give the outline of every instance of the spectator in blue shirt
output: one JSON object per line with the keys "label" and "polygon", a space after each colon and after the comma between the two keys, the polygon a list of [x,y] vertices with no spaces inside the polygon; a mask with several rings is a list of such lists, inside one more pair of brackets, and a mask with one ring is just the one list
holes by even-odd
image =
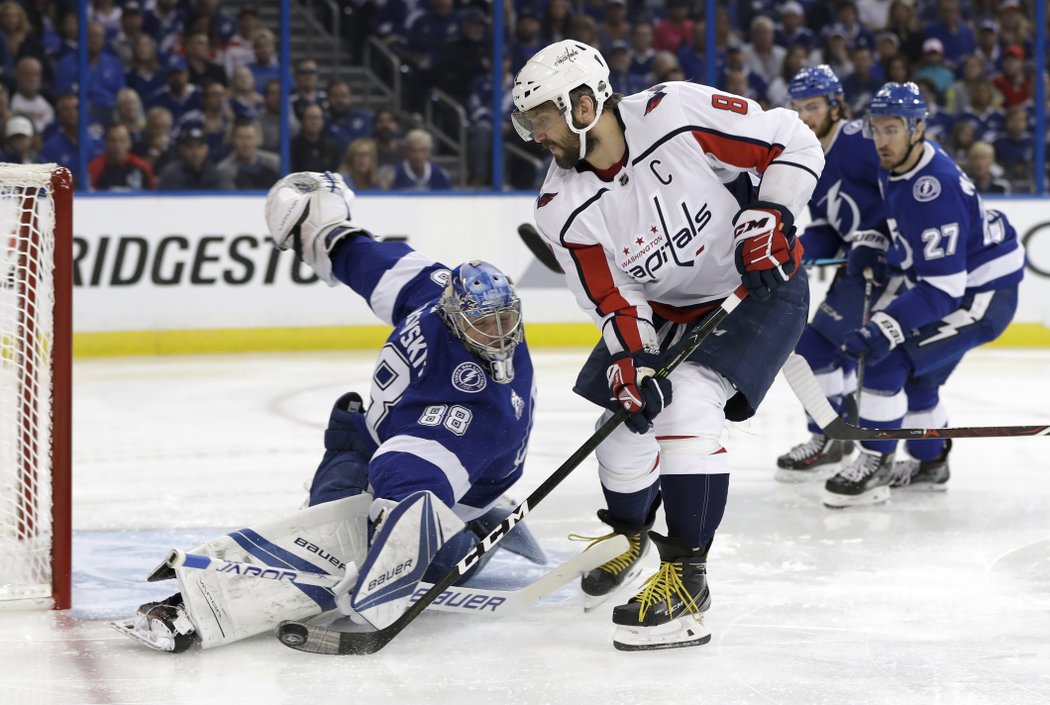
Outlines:
{"label": "spectator in blue shirt", "polygon": [[273,32],[267,29],[259,29],[253,39],[254,60],[247,65],[254,77],[256,86],[266,86],[270,80],[280,80],[280,66],[276,54],[276,40]]}
{"label": "spectator in blue shirt", "polygon": [[195,19],[203,17],[207,18],[205,25],[209,36],[214,37],[219,45],[224,45],[237,33],[237,23],[232,17],[221,11],[220,0],[197,0],[196,5],[197,15]]}
{"label": "spectator in blue shirt", "polygon": [[[93,120],[105,124],[114,107],[117,94],[125,85],[124,67],[116,56],[105,51],[105,30],[100,23],[93,21],[88,24],[87,34],[89,114]],[[79,76],[79,68],[76,55],[67,55],[59,63],[56,70],[55,91],[60,94],[76,90]]]}
{"label": "spectator in blue shirt", "polygon": [[147,107],[164,107],[171,113],[176,124],[186,112],[200,109],[202,96],[199,88],[189,82],[186,60],[182,56],[172,55],[167,58],[165,69],[165,77],[166,85],[150,97],[147,102]]}
{"label": "spectator in blue shirt", "polygon": [[629,71],[631,55],[628,45],[622,41],[617,41],[612,44],[610,51],[606,56],[610,69],[610,82],[614,91],[628,95],[634,94],[646,89],[650,84],[648,74],[633,74]]}
{"label": "spectator in blue shirt", "polygon": [[[514,36],[507,49],[507,53],[510,57],[510,71],[515,75],[534,54],[546,45],[546,41],[540,33],[540,18],[529,7],[518,14],[518,21],[514,26]],[[608,50],[606,46],[603,51]]]}
{"label": "spectator in blue shirt", "polygon": [[328,112],[329,107],[327,94],[325,90],[319,88],[319,74],[317,62],[309,57],[297,62],[293,76],[294,84],[294,89],[289,98],[290,104],[296,117],[302,119],[305,108],[310,105],[319,105],[323,112]]}
{"label": "spectator in blue shirt", "polygon": [[795,45],[803,45],[808,52],[814,48],[814,33],[805,25],[805,14],[803,6],[795,0],[790,0],[782,5],[780,9],[780,21],[776,28],[775,37],[775,43],[783,48],[788,49]]}
{"label": "spectator in blue shirt", "polygon": [[880,89],[884,82],[884,78],[881,67],[874,63],[872,52],[870,48],[863,46],[857,46],[852,49],[850,55],[853,71],[841,81],[845,99],[851,110],[852,115],[860,117],[864,114],[872,96]]}
{"label": "spectator in blue shirt", "polygon": [[359,138],[371,136],[373,115],[370,111],[354,108],[352,104],[352,94],[350,86],[346,81],[337,79],[329,83],[327,94],[329,110],[325,128],[338,145],[339,154],[344,154],[350,143]]}
{"label": "spectator in blue shirt", "polygon": [[644,78],[647,83],[651,74],[653,60],[656,52],[652,45],[653,41],[653,35],[652,26],[645,22],[639,22],[631,31],[631,55],[628,70],[630,74]]}
{"label": "spectator in blue shirt", "polygon": [[59,20],[57,42],[55,46],[48,51],[53,64],[57,64],[63,57],[70,53],[75,54],[78,48],[78,18],[76,10],[69,10],[63,14]]}
{"label": "spectator in blue shirt", "polygon": [[[705,84],[709,82],[707,74],[706,37],[706,23],[699,19],[693,25],[691,41],[681,47],[677,53],[678,60],[686,80],[698,83]],[[725,51],[716,46],[715,57],[715,69],[713,75],[716,79],[724,72]]]}
{"label": "spectator in blue shirt", "polygon": [[179,37],[182,33],[185,19],[182,12],[178,7],[178,0],[156,0],[155,7],[144,16],[144,30],[150,34],[154,39],[160,52],[166,53],[172,50]]}
{"label": "spectator in blue shirt", "polygon": [[945,59],[949,66],[957,66],[965,56],[973,54],[977,46],[973,31],[961,18],[959,6],[957,0],[939,0],[937,4],[938,10],[938,20],[927,25],[925,29],[925,37],[939,39],[943,46]]}
{"label": "spectator in blue shirt", "polygon": [[990,80],[984,79],[974,84],[970,97],[970,108],[959,113],[956,120],[974,123],[976,131],[976,138],[981,141],[992,143],[1002,135],[1005,129],[1005,122],[1003,112],[994,105],[995,90]]}
{"label": "spectator in blue shirt", "polygon": [[[79,143],[79,97],[74,93],[67,93],[58,98],[56,109],[56,121],[59,127],[56,133],[44,143],[40,156],[42,162],[53,162],[68,167],[73,174],[74,186],[78,185],[80,166]],[[98,136],[90,136],[87,152],[87,157],[89,161],[103,151],[103,145]]]}
{"label": "spectator in blue shirt", "polygon": [[136,91],[144,103],[148,102],[150,98],[165,86],[165,72],[160,69],[155,40],[149,34],[142,34],[136,40],[133,46],[132,58],[125,76],[126,86]]}
{"label": "spectator in blue shirt", "polygon": [[405,139],[404,160],[396,167],[391,190],[429,191],[450,190],[452,186],[451,180],[447,172],[439,165],[434,164],[430,161],[432,153],[432,137],[427,131],[420,129],[410,130]]}
{"label": "spectator in blue shirt", "polygon": [[13,0],[6,0],[0,4],[0,73],[11,75],[18,60],[26,56],[31,56],[42,60],[46,57],[43,44],[37,36],[22,4]]}
{"label": "spectator in blue shirt", "polygon": [[1004,176],[1009,182],[1013,193],[1031,193],[1034,180],[1034,162],[1035,142],[1027,127],[1027,114],[1025,108],[1018,106],[1008,108],[1005,114],[1005,134],[993,143],[998,162],[1004,168]]}
{"label": "spectator in blue shirt", "polygon": [[409,16],[406,21],[407,29],[405,45],[403,49],[406,61],[416,68],[427,70],[431,69],[440,62],[445,43],[459,32],[459,17],[452,0],[429,0],[429,7],[417,11]]}

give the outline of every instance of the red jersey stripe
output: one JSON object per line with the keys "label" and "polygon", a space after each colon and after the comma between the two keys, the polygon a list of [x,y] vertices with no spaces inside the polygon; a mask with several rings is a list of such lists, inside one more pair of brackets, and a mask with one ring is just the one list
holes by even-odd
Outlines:
{"label": "red jersey stripe", "polygon": [[604,249],[600,244],[587,246],[569,246],[569,251],[576,263],[582,285],[600,315],[616,315],[612,322],[617,332],[617,336],[628,350],[636,351],[642,348],[642,339],[638,329],[637,310],[621,294],[615,284]]}
{"label": "red jersey stripe", "polygon": [[763,173],[772,161],[783,152],[783,147],[779,145],[769,145],[737,137],[699,130],[693,130],[692,135],[704,152],[712,154],[722,162],[743,168],[755,168],[759,173]]}

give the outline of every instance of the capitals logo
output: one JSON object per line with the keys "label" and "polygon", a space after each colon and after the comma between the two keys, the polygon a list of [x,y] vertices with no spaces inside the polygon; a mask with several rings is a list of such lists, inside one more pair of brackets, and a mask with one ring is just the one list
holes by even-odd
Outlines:
{"label": "capitals logo", "polygon": [[485,373],[479,365],[473,362],[464,362],[457,366],[453,371],[451,380],[454,387],[459,390],[469,393],[476,393],[482,391],[486,386],[487,382]]}
{"label": "capitals logo", "polygon": [[660,84],[649,89],[650,92],[654,94],[650,96],[643,115],[647,115],[659,106],[663,99],[667,94],[663,92],[664,85]]}
{"label": "capitals logo", "polygon": [[557,194],[557,192],[551,193],[543,193],[538,197],[537,202],[537,208],[541,208],[550,203]]}

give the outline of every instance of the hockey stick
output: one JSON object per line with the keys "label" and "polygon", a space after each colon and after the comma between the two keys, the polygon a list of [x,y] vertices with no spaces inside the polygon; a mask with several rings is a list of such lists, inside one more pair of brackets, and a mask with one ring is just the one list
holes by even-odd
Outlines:
{"label": "hockey stick", "polygon": [[564,271],[536,228],[531,223],[522,223],[517,229],[520,238],[537,260],[550,270],[559,274],[564,274]]}
{"label": "hockey stick", "polygon": [[[851,414],[853,425],[859,425],[863,385],[867,354],[866,350],[859,355],[857,366],[857,378],[856,401]],[[861,327],[866,326],[870,319],[871,298],[874,284],[874,275],[871,267],[866,267],[863,272],[865,281],[861,320]]]}
{"label": "hockey stick", "polygon": [[[629,546],[625,537],[618,536],[597,544],[552,569],[536,580],[516,590],[496,590],[459,586],[447,589],[434,601],[433,609],[461,613],[507,615],[521,612],[573,579],[625,552]],[[331,589],[340,584],[342,576],[300,571],[288,568],[256,565],[190,553],[174,549],[166,562],[173,568],[179,566],[251,579],[264,579],[316,586]],[[431,583],[420,582],[412,599],[417,599],[432,587]]]}
{"label": "hockey stick", "polygon": [[811,369],[801,356],[792,353],[782,369],[785,378],[806,410],[828,437],[837,440],[857,441],[872,440],[899,440],[904,439],[1045,436],[1050,435],[1050,425],[1034,426],[1003,426],[924,428],[878,429],[860,427],[847,423],[834,409],[824,396]]}
{"label": "hockey stick", "polygon": [[[551,475],[444,577],[428,590],[395,621],[385,628],[366,632],[341,632],[293,621],[282,622],[277,629],[278,638],[287,646],[301,651],[326,654],[368,654],[377,652],[393,639],[427,607],[500,540],[579,465],[603,441],[627,418],[629,412],[620,408],[604,423]],[[690,355],[721,322],[748,294],[742,285],[700,324],[694,327],[677,352],[664,361],[663,367],[654,374],[665,379],[684,359]]]}

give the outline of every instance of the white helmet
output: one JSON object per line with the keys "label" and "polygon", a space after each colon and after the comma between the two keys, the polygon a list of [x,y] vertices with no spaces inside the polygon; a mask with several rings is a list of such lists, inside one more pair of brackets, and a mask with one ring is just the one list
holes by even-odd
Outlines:
{"label": "white helmet", "polygon": [[[595,125],[600,117],[605,100],[612,95],[608,64],[597,49],[574,40],[564,40],[550,45],[533,56],[517,74],[513,89],[513,99],[517,109],[512,116],[512,121],[520,137],[527,142],[534,139],[532,119],[529,112],[549,101],[553,102],[566,121],[571,131],[581,136],[580,157],[583,158],[585,150],[585,133]],[[597,102],[594,121],[582,128],[575,127],[572,122],[570,92],[580,86],[587,86],[593,93]]]}

